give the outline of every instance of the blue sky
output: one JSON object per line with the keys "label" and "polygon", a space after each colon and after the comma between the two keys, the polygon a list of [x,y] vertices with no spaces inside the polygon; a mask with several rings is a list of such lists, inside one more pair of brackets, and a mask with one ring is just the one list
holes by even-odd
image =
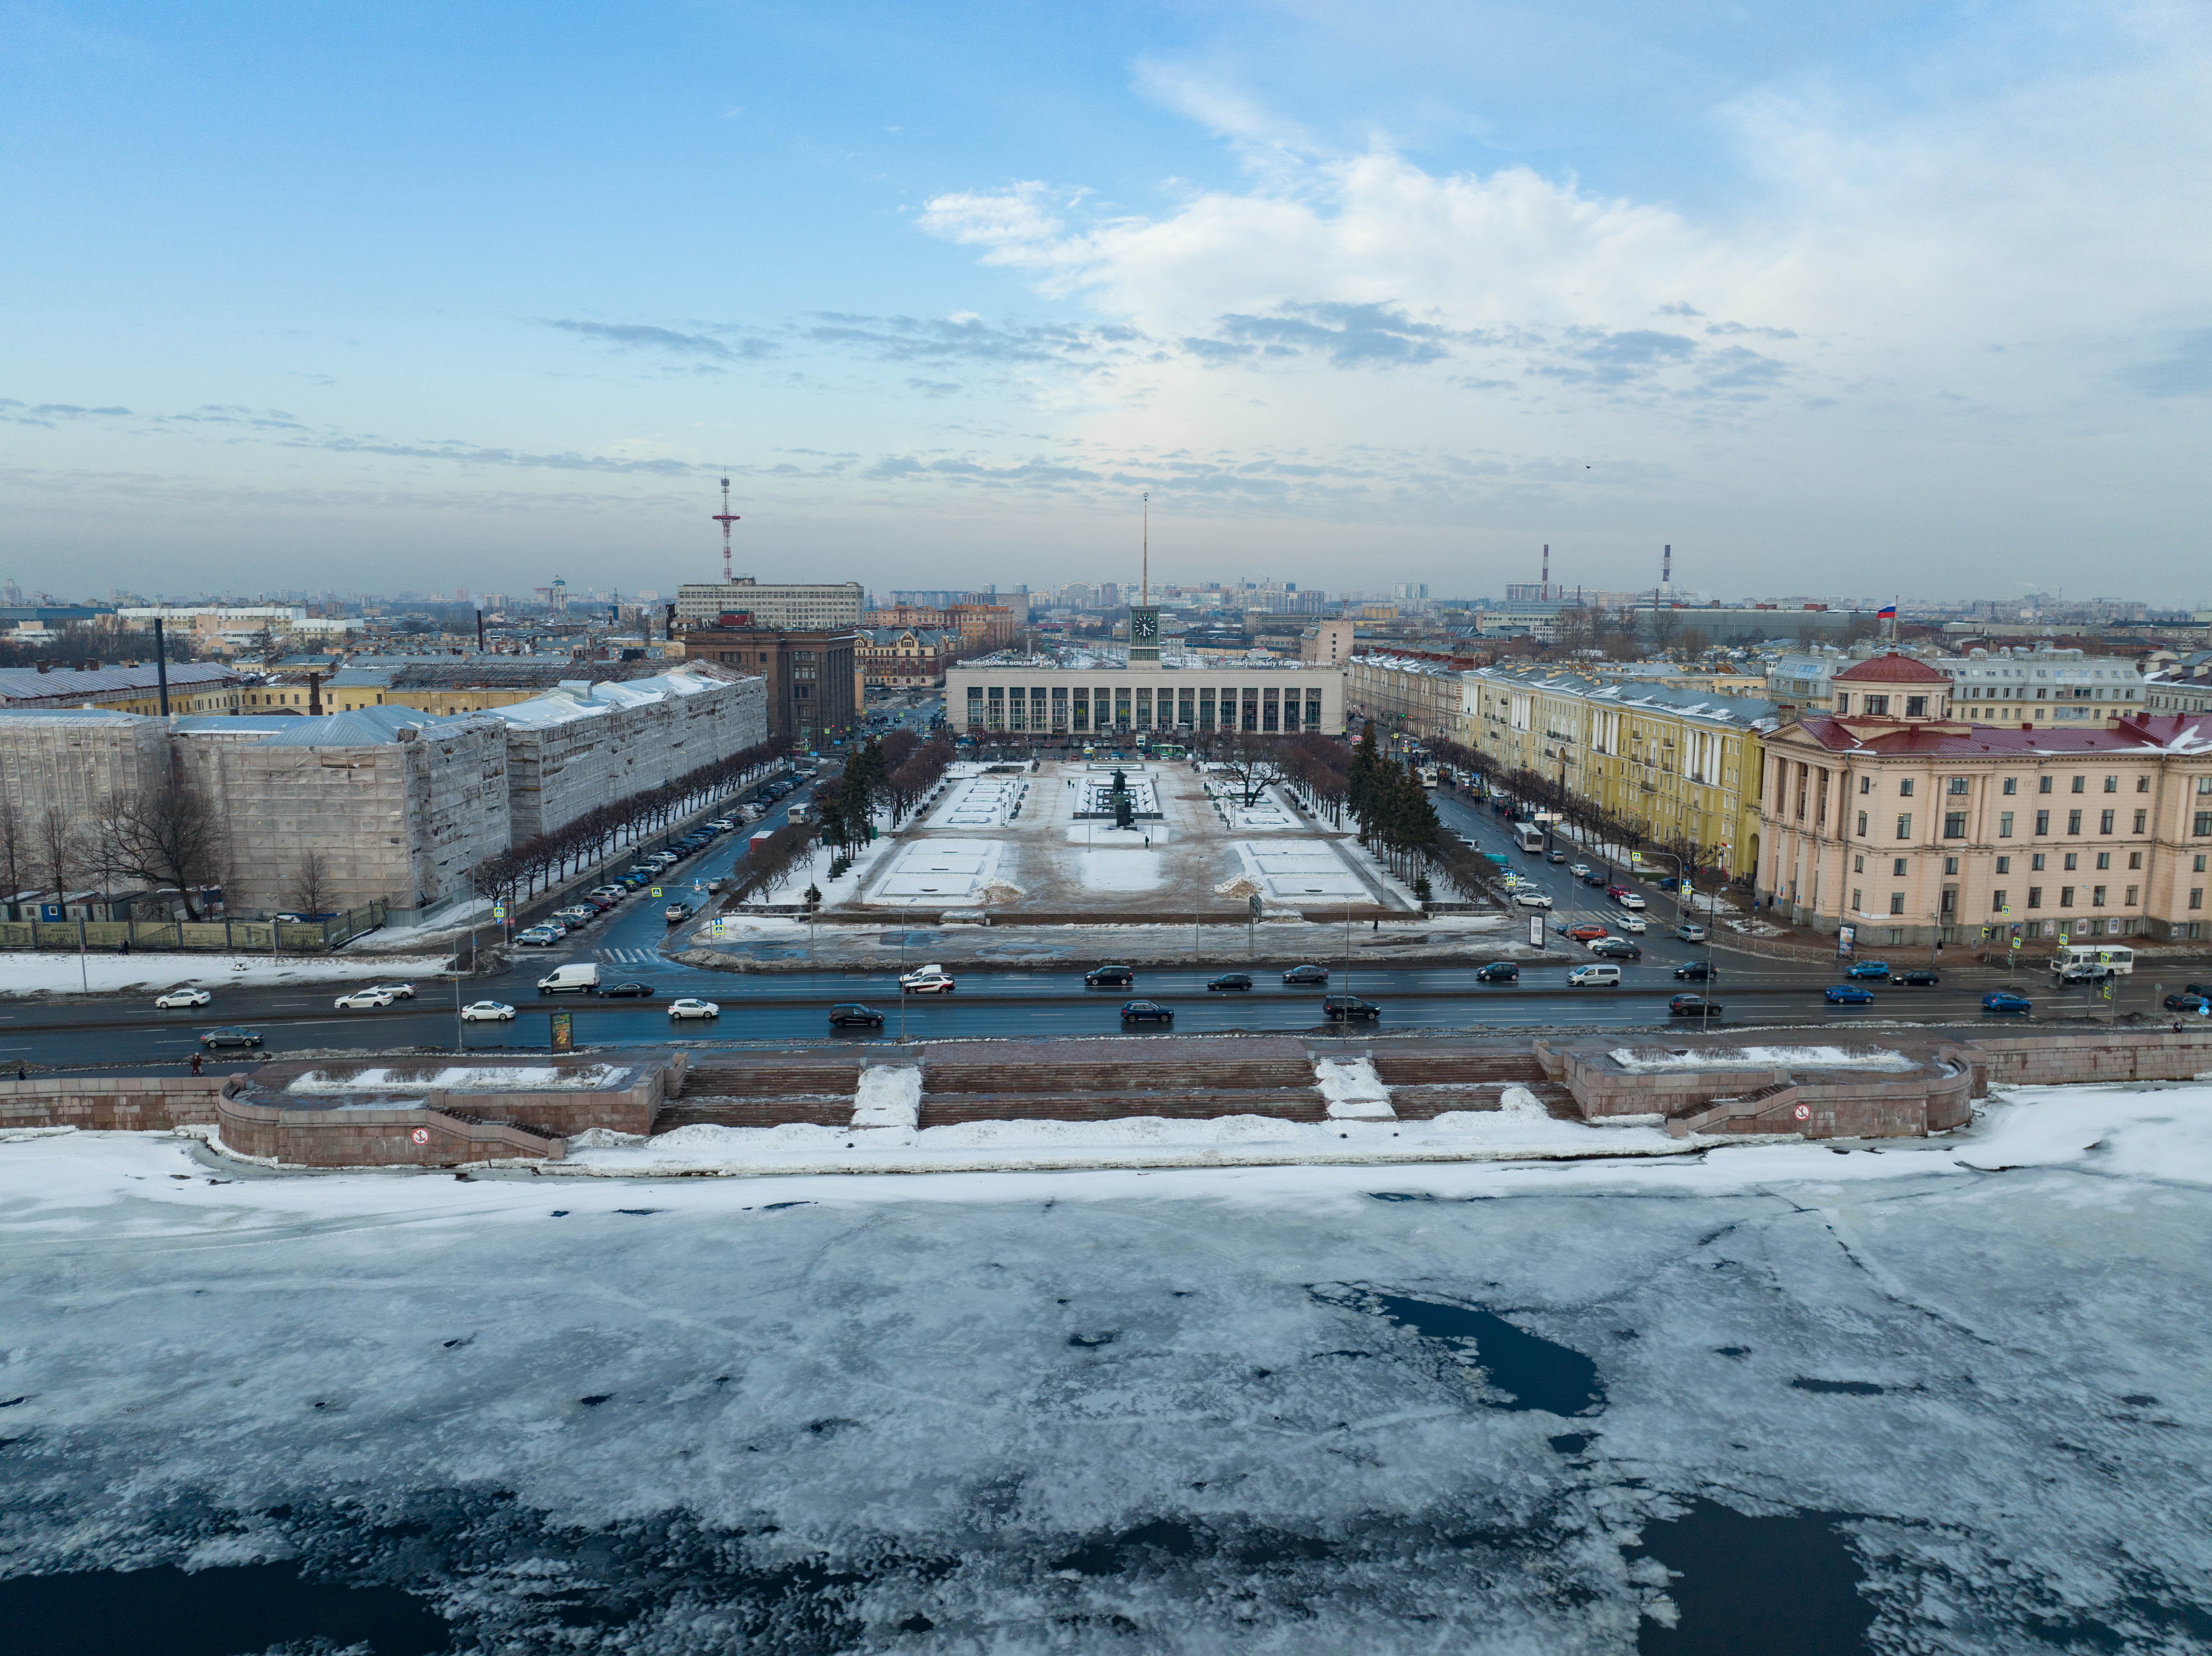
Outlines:
{"label": "blue sky", "polygon": [[2204,603],[2212,355],[2212,137],[2205,14],[2181,5],[1356,6],[1267,5],[8,8],[0,11],[0,203],[10,249],[0,315],[0,573],[52,591],[521,589],[549,580],[664,589],[714,567],[714,478],[732,476],[743,567],[923,586],[1126,577],[1138,492],[1152,490],[1158,560],[1171,576],[1495,592],[1552,543],[1556,572],[1595,587],[1649,585],[1666,541],[1683,579],[1719,593],[2099,591]]}

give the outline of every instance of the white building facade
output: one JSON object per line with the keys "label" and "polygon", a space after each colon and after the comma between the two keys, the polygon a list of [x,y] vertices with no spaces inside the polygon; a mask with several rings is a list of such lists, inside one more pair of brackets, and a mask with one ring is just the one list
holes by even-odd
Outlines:
{"label": "white building facade", "polygon": [[860,583],[761,583],[748,576],[729,582],[684,584],[678,590],[677,613],[678,621],[710,622],[726,613],[750,613],[755,625],[791,631],[829,630],[858,626],[864,601]]}
{"label": "white building facade", "polygon": [[1259,660],[1127,666],[1111,659],[1094,664],[1065,664],[1054,659],[997,657],[954,665],[946,672],[946,717],[957,734],[1068,737],[1140,731],[1196,735],[1232,731],[1260,734],[1341,733],[1346,718],[1343,669]]}

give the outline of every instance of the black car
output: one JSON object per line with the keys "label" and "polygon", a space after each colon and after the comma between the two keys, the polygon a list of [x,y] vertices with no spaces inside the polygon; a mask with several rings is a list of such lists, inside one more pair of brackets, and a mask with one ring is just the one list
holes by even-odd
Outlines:
{"label": "black car", "polygon": [[836,1027],[863,1026],[881,1028],[886,1021],[884,1014],[861,1004],[840,1004],[831,1006],[828,1015],[830,1024]]}
{"label": "black car", "polygon": [[655,992],[651,985],[635,980],[620,982],[601,987],[598,992],[602,998],[651,998]]}
{"label": "black car", "polygon": [[1582,877],[1582,882],[1585,886],[1603,889],[1610,883],[1609,877],[1604,871],[1595,870]]}
{"label": "black car", "polygon": [[1124,1004],[1121,1010],[1121,1018],[1125,1022],[1148,1022],[1172,1023],[1175,1016],[1171,1009],[1149,1000],[1133,1000]]}
{"label": "black car", "polygon": [[1897,974],[1893,980],[1894,983],[1907,986],[1937,986],[1941,982],[1940,974],[1936,971],[1925,968],[1917,968]]}
{"label": "black car", "polygon": [[1710,961],[1694,960],[1675,968],[1673,976],[1679,980],[1711,980],[1717,978],[1717,968]]}
{"label": "black car", "polygon": [[1287,985],[1304,985],[1326,984],[1329,975],[1328,968],[1319,964],[1309,962],[1294,967],[1282,974],[1282,981]]}
{"label": "black car", "polygon": [[202,1048],[212,1050],[226,1047],[250,1048],[261,1047],[264,1042],[261,1033],[238,1027],[223,1027],[204,1032],[198,1039]]}
{"label": "black car", "polygon": [[1381,1008],[1376,1004],[1353,995],[1336,994],[1324,997],[1323,1010],[1325,1016],[1333,1021],[1380,1018]]}
{"label": "black car", "polygon": [[1093,969],[1085,974],[1084,980],[1086,987],[1115,987],[1123,988],[1133,986],[1135,980],[1135,974],[1133,968],[1119,965],[1105,965]]}
{"label": "black car", "polygon": [[2165,1010],[2190,1012],[2203,1015],[2212,1011],[2212,1001],[2203,995],[2196,993],[2180,993],[2166,995],[2162,1003]]}
{"label": "black car", "polygon": [[2209,999],[2212,999],[2212,984],[2200,984],[2191,983],[2185,986],[2185,992]]}
{"label": "black car", "polygon": [[1249,991],[1254,986],[1254,980],[1249,974],[1231,973],[1218,976],[1208,981],[1206,986],[1208,991]]}
{"label": "black car", "polygon": [[1696,1017],[1705,1021],[1722,1016],[1723,1008],[1719,1004],[1696,994],[1684,994],[1673,997],[1668,1003],[1669,1016]]}
{"label": "black car", "polygon": [[1642,952],[1639,946],[1624,938],[1608,937],[1593,940],[1589,946],[1589,952],[1595,956],[1640,961]]}
{"label": "black car", "polygon": [[1507,961],[1498,961],[1486,964],[1474,974],[1477,981],[1488,983],[1503,982],[1506,983],[1517,982],[1519,969],[1517,963]]}

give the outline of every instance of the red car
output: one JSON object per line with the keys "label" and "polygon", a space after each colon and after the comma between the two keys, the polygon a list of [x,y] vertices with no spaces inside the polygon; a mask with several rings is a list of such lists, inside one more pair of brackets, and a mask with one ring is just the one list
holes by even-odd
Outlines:
{"label": "red car", "polygon": [[1586,923],[1575,925],[1568,929],[1567,935],[1578,941],[1587,942],[1608,936],[1607,927],[1602,924]]}
{"label": "red car", "polygon": [[1624,885],[1612,885],[1606,889],[1607,897],[1617,901],[1626,895],[1630,895],[1631,889]]}

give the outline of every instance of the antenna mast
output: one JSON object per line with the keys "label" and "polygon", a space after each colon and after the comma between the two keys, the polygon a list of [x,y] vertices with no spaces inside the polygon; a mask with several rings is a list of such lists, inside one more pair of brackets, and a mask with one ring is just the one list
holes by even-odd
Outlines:
{"label": "antenna mast", "polygon": [[1140,603],[1149,605],[1149,493],[1147,489],[1142,494],[1143,508],[1141,579],[1141,593]]}
{"label": "antenna mast", "polygon": [[729,494],[730,480],[724,476],[720,480],[723,511],[712,518],[721,525],[723,548],[724,585],[730,585],[732,579],[732,564],[731,525],[740,519],[729,510]]}

